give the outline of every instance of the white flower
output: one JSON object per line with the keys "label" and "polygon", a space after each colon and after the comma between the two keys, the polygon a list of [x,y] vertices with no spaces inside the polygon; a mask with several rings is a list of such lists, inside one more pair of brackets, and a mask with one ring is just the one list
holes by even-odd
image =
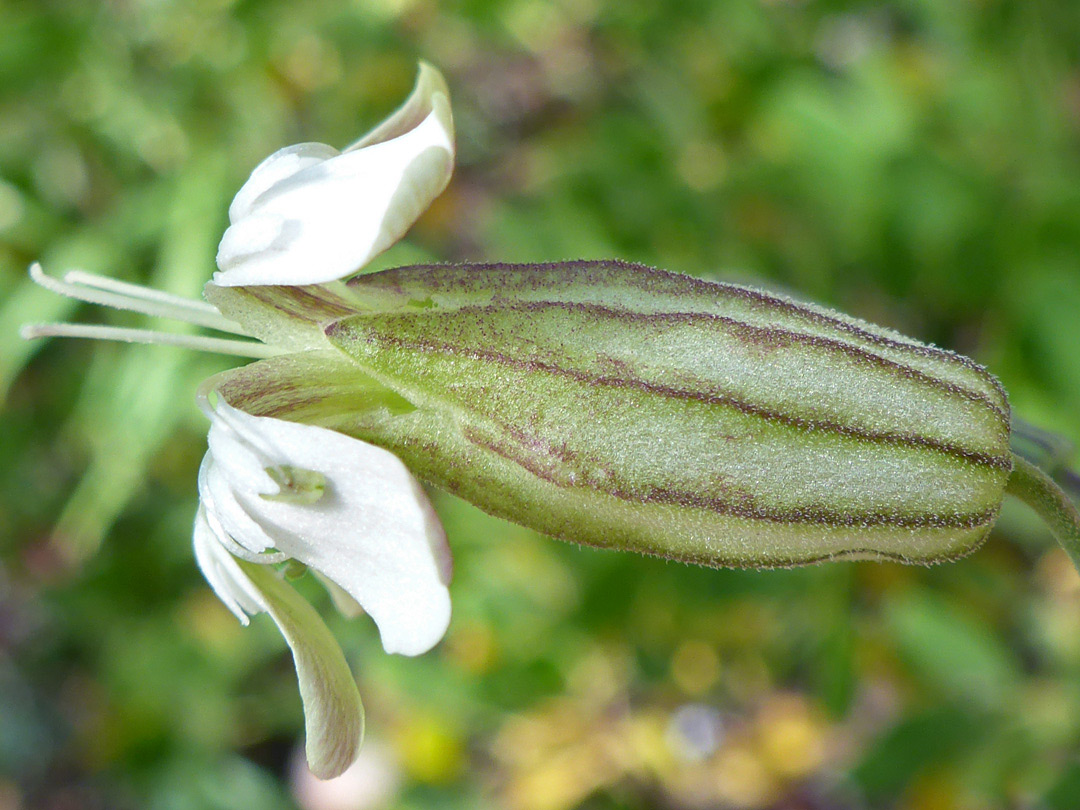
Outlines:
{"label": "white flower", "polygon": [[221,400],[204,406],[211,420],[208,451],[199,475],[200,506],[195,525],[194,542],[198,564],[218,596],[246,625],[248,615],[267,611],[278,625],[293,651],[305,708],[309,762],[314,774],[336,776],[353,761],[361,743],[363,716],[359,696],[340,651],[316,613],[286,584],[257,565],[293,559],[315,570],[355,599],[377,622],[385,650],[413,656],[427,651],[443,636],[450,618],[450,556],[442,528],[421,486],[397,458],[386,450],[323,428],[243,413]]}
{"label": "white flower", "polygon": [[[397,457],[383,449],[326,428],[244,412],[211,389],[199,398],[211,422],[207,451],[199,476],[200,503],[193,532],[197,562],[218,597],[246,625],[251,614],[269,613],[293,652],[304,706],[309,766],[321,779],[338,776],[357,758],[363,731],[363,708],[343,653],[316,612],[268,565],[292,560],[312,570],[327,586],[336,604],[364,608],[376,622],[386,651],[414,656],[430,649],[444,634],[450,618],[450,557],[443,530],[420,484]],[[307,349],[326,347],[320,323],[327,312],[348,312],[350,303],[342,288],[305,286],[335,281],[354,272],[398,240],[448,183],[454,160],[454,139],[447,87],[437,70],[422,63],[416,87],[402,108],[342,153],[322,144],[301,144],[280,150],[257,167],[230,205],[230,225],[219,246],[218,271],[207,291],[243,310],[244,286],[275,296],[274,318],[247,315],[78,271],[54,280],[33,264],[30,277],[46,288],[80,300],[175,319],[240,336],[230,339],[81,324],[42,324],[23,327],[24,337],[65,336],[169,344],[248,357],[317,356]]]}
{"label": "white flower", "polygon": [[[215,537],[236,556],[254,562],[298,561],[328,578],[356,600],[377,623],[387,652],[415,655],[428,651],[444,634],[451,614],[449,597],[450,559],[444,532],[423,489],[400,460],[389,451],[325,428],[247,414],[220,400],[206,409],[211,419],[208,450],[199,477],[199,493],[206,520]],[[236,612],[227,594],[218,595]]]}
{"label": "white flower", "polygon": [[307,143],[287,147],[271,155],[258,166],[236,196],[228,212],[231,224],[220,243],[214,283],[220,286],[317,284],[339,279],[359,269],[398,240],[449,182],[454,160],[454,138],[448,91],[439,71],[422,62],[416,87],[406,104],[373,131],[341,152],[325,144]]}

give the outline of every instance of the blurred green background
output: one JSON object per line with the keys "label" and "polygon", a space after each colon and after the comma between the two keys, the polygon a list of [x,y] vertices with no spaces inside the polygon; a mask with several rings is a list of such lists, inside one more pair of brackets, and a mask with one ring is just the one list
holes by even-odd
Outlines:
{"label": "blurred green background", "polygon": [[419,57],[439,65],[452,87],[460,162],[450,189],[382,263],[462,259],[540,260],[615,257],[788,291],[973,356],[1000,376],[1025,419],[1080,440],[1080,12],[1074,0],[904,0],[870,3],[817,0],[359,0],[355,1],[8,0],[0,9],[0,476],[0,809],[503,808],[507,810],[757,808],[1080,808],[1080,579],[1027,510],[1009,504],[988,544],[968,560],[928,569],[858,562],[779,572],[712,571],[555,543],[436,494],[456,557],[453,622],[445,642],[419,660],[384,655],[371,622],[337,618],[320,588],[301,582],[346,649],[368,707],[369,743],[353,787],[313,788],[295,759],[303,720],[288,650],[265,616],[244,631],[208,591],[191,558],[190,529],[206,426],[193,404],[194,385],[229,361],[165,348],[18,341],[19,323],[63,317],[137,325],[137,318],[75,306],[29,285],[24,268],[37,258],[55,273],[74,266],[194,296],[209,276],[231,197],[257,161],[289,142],[349,143],[407,96]]}

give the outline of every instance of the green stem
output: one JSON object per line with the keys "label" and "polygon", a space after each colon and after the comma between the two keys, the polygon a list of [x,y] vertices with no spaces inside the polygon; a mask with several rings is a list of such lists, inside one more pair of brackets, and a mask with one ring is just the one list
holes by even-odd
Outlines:
{"label": "green stem", "polygon": [[1013,470],[1007,482],[1006,491],[1020,499],[1035,511],[1048,526],[1060,544],[1070,557],[1075,567],[1080,571],[1080,512],[1060,487],[1037,466],[1014,454],[1013,459]]}

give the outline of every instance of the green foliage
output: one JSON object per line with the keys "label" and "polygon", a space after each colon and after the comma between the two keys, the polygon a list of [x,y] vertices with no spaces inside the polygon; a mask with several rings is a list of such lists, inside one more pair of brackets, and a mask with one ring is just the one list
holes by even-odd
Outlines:
{"label": "green foliage", "polygon": [[[54,2],[13,1],[0,6],[0,384],[6,399],[0,442],[0,807],[288,807],[302,720],[289,653],[268,619],[243,630],[212,597],[192,563],[189,537],[206,426],[191,401],[197,382],[228,364],[168,349],[19,342],[18,323],[85,315],[28,283],[24,268],[36,258],[55,271],[77,267],[194,296],[209,276],[231,196],[259,160],[283,144],[314,140],[344,146],[407,95],[419,56],[444,70],[453,94],[462,161],[448,191],[379,267],[433,260],[531,261],[620,257],[690,274],[781,289],[972,356],[998,374],[1024,419],[1080,441],[1080,151],[1080,6],[1067,0],[841,2],[481,0]],[[988,545],[971,559],[927,570],[866,563],[783,572],[716,571],[559,545],[442,495],[437,502],[455,552],[454,620],[444,644],[420,660],[384,656],[369,620],[341,620],[309,577],[301,581],[344,646],[366,702],[373,768],[391,782],[386,807],[624,808],[673,807],[1075,807],[1080,801],[1080,587],[1068,562],[1023,510],[1006,511]]]}

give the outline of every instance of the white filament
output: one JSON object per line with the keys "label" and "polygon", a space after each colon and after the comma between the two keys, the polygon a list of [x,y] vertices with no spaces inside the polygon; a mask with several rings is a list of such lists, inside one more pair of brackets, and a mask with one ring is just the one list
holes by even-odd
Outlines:
{"label": "white filament", "polygon": [[86,302],[184,322],[220,331],[241,335],[245,334],[240,327],[220,314],[215,308],[205,302],[189,300],[158,291],[110,279],[81,271],[72,271],[66,274],[63,281],[45,274],[40,264],[36,262],[30,265],[29,273],[32,280],[44,288],[63,296]]}
{"label": "white filament", "polygon": [[133,299],[157,301],[206,313],[219,313],[214,306],[204,301],[185,298],[151,288],[125,282],[81,270],[72,270],[65,273],[63,279],[64,283],[115,292]]}
{"label": "white filament", "polygon": [[64,323],[41,323],[24,325],[19,334],[25,339],[52,337],[66,337],[148,344],[172,345],[200,351],[251,358],[269,358],[283,353],[277,348],[258,342],[161,332],[157,331],[106,326]]}

